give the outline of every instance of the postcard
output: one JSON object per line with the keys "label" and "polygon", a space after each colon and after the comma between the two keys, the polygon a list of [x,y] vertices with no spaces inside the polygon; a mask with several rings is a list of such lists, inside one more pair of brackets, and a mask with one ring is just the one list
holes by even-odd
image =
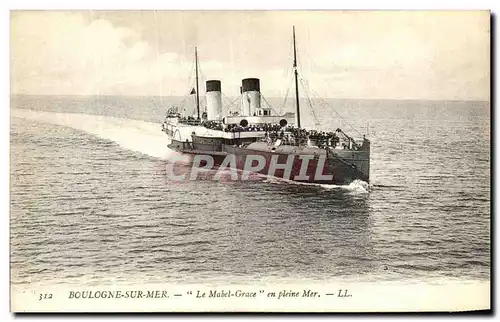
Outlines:
{"label": "postcard", "polygon": [[13,10],[10,17],[10,88],[10,264],[11,312],[452,312],[490,310],[491,256],[491,198],[490,11],[101,11],[41,11]]}

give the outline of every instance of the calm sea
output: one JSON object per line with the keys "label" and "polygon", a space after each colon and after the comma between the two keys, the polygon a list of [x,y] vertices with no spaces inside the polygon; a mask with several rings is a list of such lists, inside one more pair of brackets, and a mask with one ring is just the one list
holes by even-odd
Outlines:
{"label": "calm sea", "polygon": [[[490,280],[490,106],[484,102],[341,100],[315,101],[315,113],[311,112],[307,100],[302,105],[305,126],[329,130],[339,127],[358,139],[365,133],[372,140],[371,183],[345,186],[301,185],[263,178],[242,182],[202,180],[172,183],[165,175],[165,165],[172,153],[166,146],[167,138],[159,128],[168,106],[180,102],[181,98],[13,96],[11,100],[11,197],[10,220],[11,242],[11,281],[16,284],[80,284],[228,281],[243,283],[259,280],[304,280],[403,281]],[[281,100],[271,99],[276,111],[292,110],[292,101],[280,107]]]}

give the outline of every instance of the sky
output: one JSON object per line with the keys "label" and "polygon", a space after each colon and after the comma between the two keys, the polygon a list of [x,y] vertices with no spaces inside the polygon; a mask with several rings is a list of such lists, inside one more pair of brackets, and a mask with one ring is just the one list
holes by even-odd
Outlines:
{"label": "sky", "polygon": [[261,79],[261,91],[265,97],[282,97],[293,90],[292,65],[292,26],[295,25],[299,62],[301,93],[332,98],[379,99],[490,100],[490,14],[486,11],[212,11],[11,11],[11,93],[42,95],[125,95],[148,96],[183,96],[189,94],[194,81],[194,46],[198,48],[201,76],[200,95],[204,94],[204,81],[208,79],[222,80],[222,90],[225,96],[237,96],[242,78],[255,77]]}

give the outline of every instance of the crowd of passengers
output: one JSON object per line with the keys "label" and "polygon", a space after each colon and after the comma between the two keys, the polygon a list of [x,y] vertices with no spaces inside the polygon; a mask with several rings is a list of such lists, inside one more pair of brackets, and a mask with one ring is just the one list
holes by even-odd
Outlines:
{"label": "crowd of passengers", "polygon": [[199,124],[201,121],[198,119],[194,117],[190,116],[186,117],[181,117],[179,118],[179,122],[189,124]]}
{"label": "crowd of passengers", "polygon": [[[337,146],[340,141],[339,136],[334,132],[321,132],[314,130],[307,131],[303,129],[292,127],[287,127],[286,132],[282,130],[278,132],[271,132],[267,135],[268,139],[267,140],[272,142],[278,139],[282,140],[283,144],[288,145],[305,144],[308,140],[310,141],[319,147]],[[349,146],[345,143],[342,143],[343,148],[347,148]]]}
{"label": "crowd of passengers", "polygon": [[[289,144],[292,145],[304,143],[308,140],[315,142],[317,146],[321,147],[332,146],[337,146],[341,139],[337,133],[343,132],[339,129],[334,132],[329,132],[313,130],[308,130],[291,126],[282,126],[278,124],[273,124],[269,123],[265,124],[254,124],[246,126],[245,127],[238,124],[231,124],[225,125],[219,122],[206,120],[201,122],[201,125],[209,129],[227,132],[240,132],[259,131],[266,132],[265,140],[272,141],[279,139],[285,144]],[[182,123],[193,124],[195,125],[200,124],[200,120],[191,116],[186,117],[181,117],[180,120]],[[348,148],[348,144],[342,143],[342,148]]]}
{"label": "crowd of passengers", "polygon": [[255,125],[254,124],[243,127],[243,126],[236,124],[229,124],[225,126],[219,122],[211,121],[205,121],[202,125],[209,129],[220,130],[226,132],[240,132],[257,131],[270,132],[275,131],[279,131],[283,129],[283,127],[277,124],[270,124],[272,123]]}
{"label": "crowd of passengers", "polygon": [[[211,121],[205,121],[202,125],[209,129],[220,130],[226,132],[237,132],[260,131],[266,132],[265,140],[274,141],[278,139],[282,140],[283,144],[288,144],[292,145],[299,144],[306,142],[308,139],[316,143],[316,145],[321,147],[332,146],[336,146],[340,141],[338,133],[342,132],[339,128],[334,132],[329,132],[313,130],[307,130],[291,126],[287,126],[283,127],[278,124],[270,124],[272,123],[264,124],[243,126],[236,124],[229,124],[225,126],[219,122]],[[347,149],[347,143],[342,146]]]}

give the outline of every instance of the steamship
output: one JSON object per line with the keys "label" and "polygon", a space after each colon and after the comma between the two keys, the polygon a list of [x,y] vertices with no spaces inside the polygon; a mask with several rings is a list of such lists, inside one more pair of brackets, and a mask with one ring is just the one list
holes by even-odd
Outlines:
{"label": "steamship", "polygon": [[[339,128],[329,132],[302,128],[300,113],[296,40],[294,26],[293,31],[293,71],[295,86],[295,113],[287,113],[280,115],[269,105],[263,104],[259,78],[246,78],[241,81],[239,104],[236,111],[230,111],[222,106],[222,88],[220,80],[206,80],[206,109],[200,113],[198,62],[198,53],[195,47],[195,75],[196,83],[190,95],[195,95],[196,115],[185,115],[179,107],[170,107],[161,128],[171,139],[168,148],[191,156],[208,155],[214,159],[214,170],[225,165],[224,160],[229,156],[233,157],[238,169],[247,171],[250,164],[253,172],[300,182],[343,185],[349,184],[355,180],[369,182],[370,172],[370,142],[364,134],[362,140],[355,140]],[[266,161],[264,165],[256,168],[254,163],[257,158]]]}

